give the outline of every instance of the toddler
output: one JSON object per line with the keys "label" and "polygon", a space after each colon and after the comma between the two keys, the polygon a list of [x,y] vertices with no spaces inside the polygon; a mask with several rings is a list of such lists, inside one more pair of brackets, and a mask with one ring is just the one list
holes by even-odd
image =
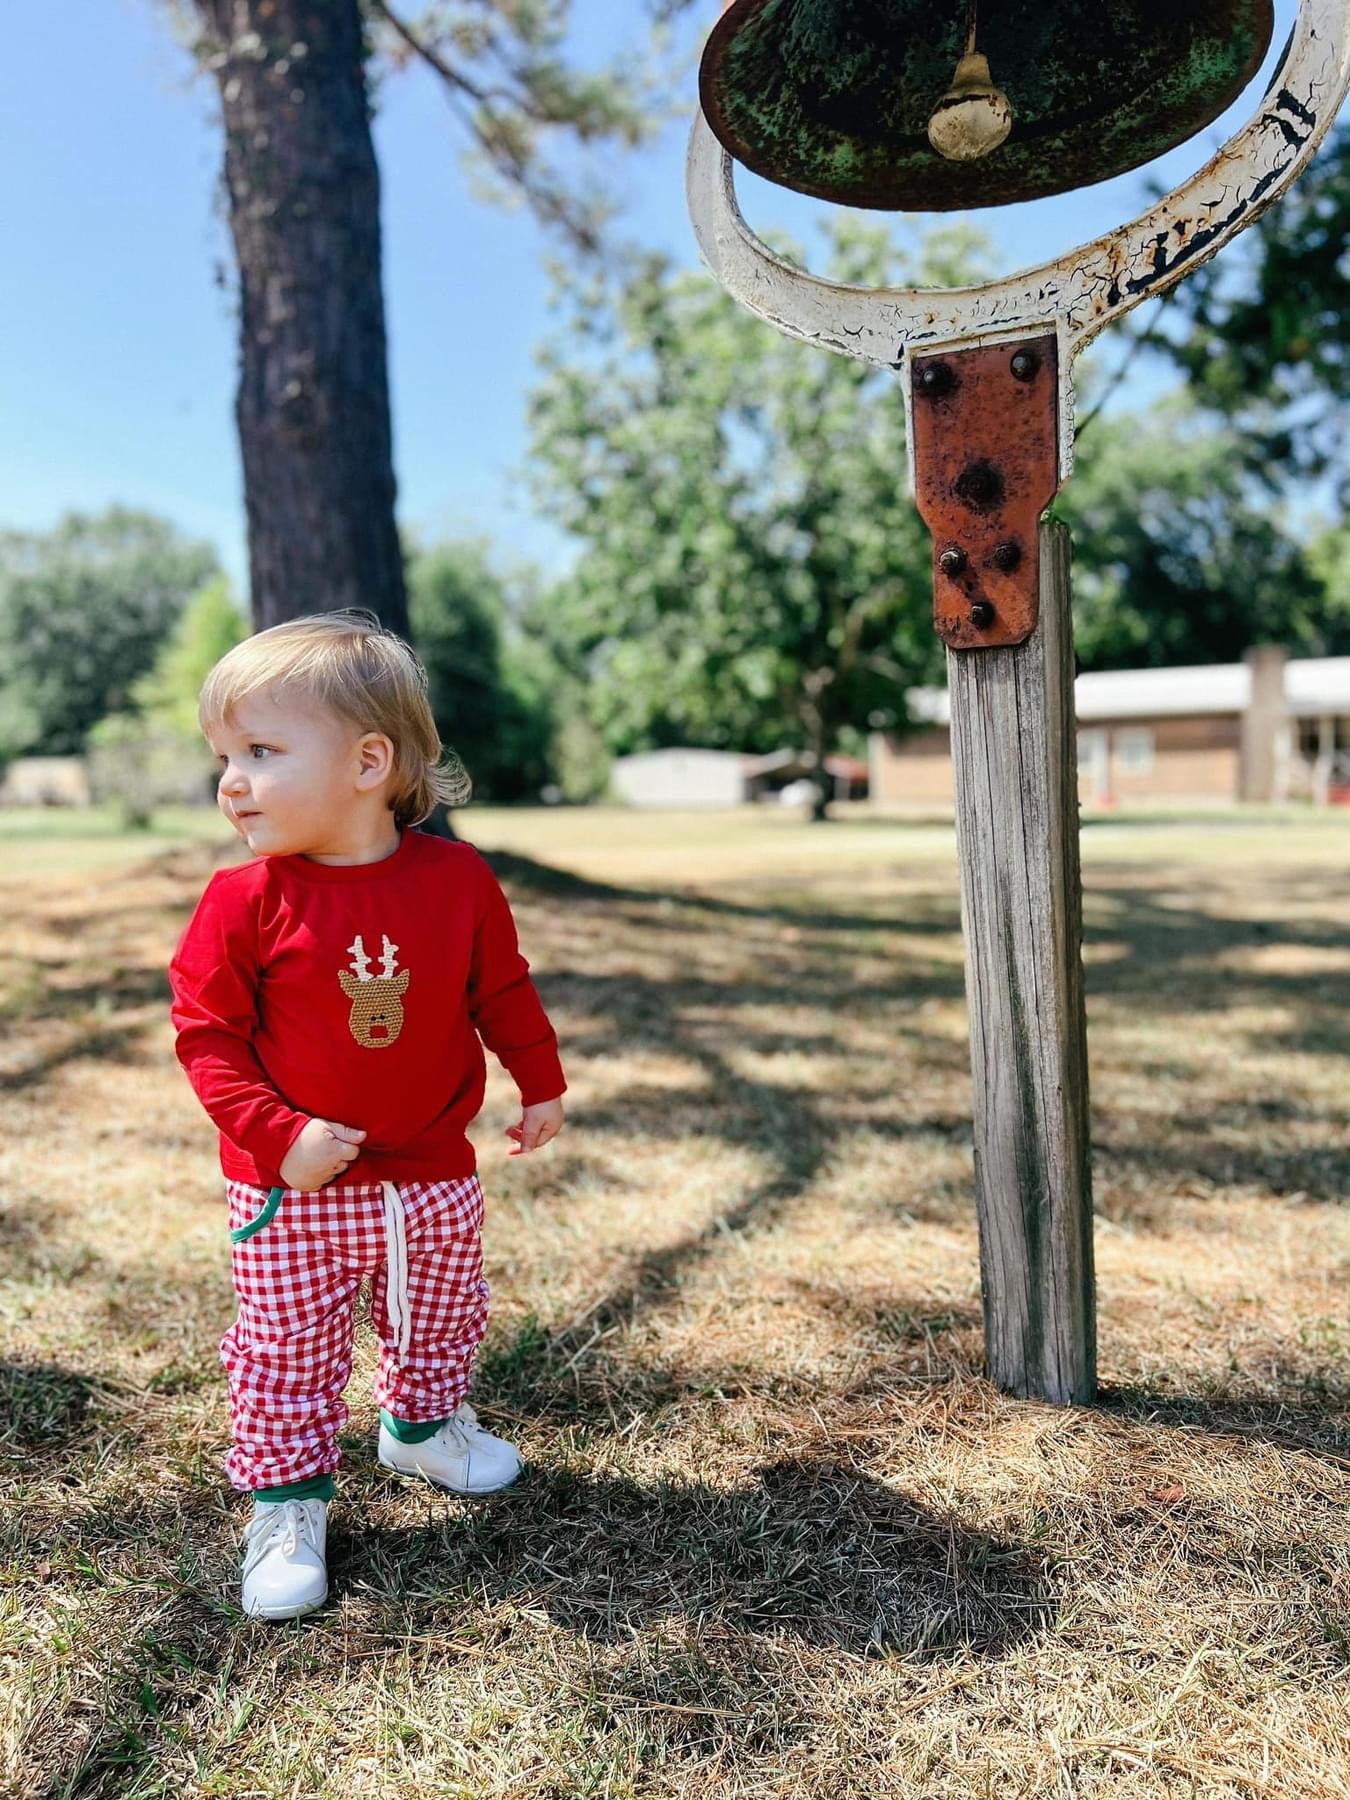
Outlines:
{"label": "toddler", "polygon": [[562,1129],[564,1080],[555,1035],[530,978],[505,896],[477,850],[414,830],[438,805],[463,798],[465,779],[444,766],[423,669],[408,646],[366,614],[345,612],[298,619],[246,639],[214,666],[201,691],[200,722],[220,765],[218,804],[254,853],[251,862],[213,875],[169,965],[177,1055],[219,1133],[239,1316],[222,1341],[233,1429],[226,1474],[255,1504],[244,1534],[243,1607],[250,1616],[284,1620],[313,1610],[326,1600],[326,1507],[333,1494],[351,1363],[354,1296],[367,1275],[379,1348],[380,1463],[460,1495],[503,1488],[522,1468],[515,1447],[483,1431],[464,1395],[488,1316],[480,1237],[484,1201],[467,1129],[483,1104],[486,1044],[516,1081],[522,1105],[512,1156],[540,1148]]}

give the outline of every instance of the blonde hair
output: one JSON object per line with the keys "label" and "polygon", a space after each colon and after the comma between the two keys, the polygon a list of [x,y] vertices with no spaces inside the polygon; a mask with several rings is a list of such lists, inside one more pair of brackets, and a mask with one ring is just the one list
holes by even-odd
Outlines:
{"label": "blonde hair", "polygon": [[473,783],[456,755],[443,748],[430,707],[427,672],[409,645],[362,608],[301,617],[264,630],[238,644],[216,663],[203,683],[197,714],[204,733],[223,721],[240,701],[273,686],[315,703],[362,730],[388,735],[395,751],[389,801],[399,828],[422,823],[440,805],[459,805],[467,801]]}

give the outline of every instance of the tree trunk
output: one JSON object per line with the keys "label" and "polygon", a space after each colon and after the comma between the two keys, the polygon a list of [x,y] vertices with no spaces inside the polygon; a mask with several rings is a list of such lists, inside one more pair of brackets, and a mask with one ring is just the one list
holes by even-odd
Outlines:
{"label": "tree trunk", "polygon": [[829,803],[832,796],[832,782],[825,766],[825,760],[833,733],[833,721],[827,695],[834,678],[834,671],[817,669],[809,672],[805,678],[807,702],[804,712],[807,737],[807,751],[813,759],[811,778],[816,790],[812,801],[810,817],[812,823],[826,822],[829,818]]}
{"label": "tree trunk", "polygon": [[212,38],[211,63],[220,88],[226,135],[225,174],[238,267],[241,367],[237,403],[248,525],[251,593],[255,628],[338,607],[365,606],[400,635],[408,636],[407,592],[396,526],[381,268],[378,174],[372,144],[365,74],[366,44],[357,0],[195,0]]}
{"label": "tree trunk", "polygon": [[822,761],[817,767],[814,775],[815,793],[812,801],[811,823],[829,822],[829,806],[832,795],[832,787],[831,778],[825,770]]}

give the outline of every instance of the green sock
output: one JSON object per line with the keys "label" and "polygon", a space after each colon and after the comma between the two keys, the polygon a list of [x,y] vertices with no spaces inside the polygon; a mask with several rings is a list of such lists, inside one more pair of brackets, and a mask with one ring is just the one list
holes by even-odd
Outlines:
{"label": "green sock", "polygon": [[330,1502],[335,1497],[336,1485],[332,1473],[317,1475],[298,1482],[254,1491],[254,1502],[268,1504],[315,1498]]}
{"label": "green sock", "polygon": [[411,1423],[397,1419],[381,1407],[380,1416],[382,1424],[397,1441],[407,1444],[416,1444],[429,1440],[446,1421],[442,1419],[419,1423]]}

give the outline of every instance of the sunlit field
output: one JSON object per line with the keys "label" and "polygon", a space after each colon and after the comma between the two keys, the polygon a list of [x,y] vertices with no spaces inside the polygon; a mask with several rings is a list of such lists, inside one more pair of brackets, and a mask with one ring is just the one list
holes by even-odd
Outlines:
{"label": "sunlit field", "polygon": [[852,815],[818,828],[777,810],[709,814],[471,808],[455,821],[502,875],[570,1074],[567,1130],[539,1156],[507,1160],[513,1089],[495,1064],[477,1129],[494,1318],[473,1391],[484,1420],[521,1443],[529,1468],[514,1490],[477,1504],[399,1486],[375,1466],[371,1339],[362,1328],[331,1546],[329,1610],[282,1628],[244,1622],[237,1610],[238,1501],[222,1483],[227,1407],[215,1348],[232,1315],[224,1207],[211,1130],[173,1059],[164,964],[208,874],[240,851],[213,813],[166,815],[154,836],[119,833],[103,815],[1,814],[0,1315],[4,1793],[19,1796],[738,1796],[979,1797],[1350,1796],[1350,1107],[1350,813],[1105,818],[1084,823],[1083,860],[1102,1396],[1070,1411],[1004,1397],[983,1380],[962,955],[952,826]]}

